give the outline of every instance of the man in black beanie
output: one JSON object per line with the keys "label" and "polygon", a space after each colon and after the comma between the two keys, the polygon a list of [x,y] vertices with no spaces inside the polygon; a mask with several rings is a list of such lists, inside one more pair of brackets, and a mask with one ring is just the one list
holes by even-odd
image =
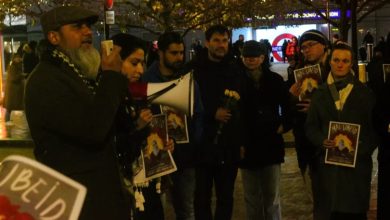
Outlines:
{"label": "man in black beanie", "polygon": [[[130,218],[130,207],[123,191],[114,146],[114,121],[117,110],[128,91],[128,79],[121,73],[122,61],[119,55],[120,48],[115,46],[110,56],[103,52],[101,60],[99,52],[92,46],[92,32],[91,25],[97,21],[99,16],[94,12],[76,6],[62,6],[51,10],[43,14],[41,18],[42,28],[49,45],[40,62],[28,78],[25,94],[26,115],[35,146],[34,153],[36,159],[82,184],[87,188],[87,194],[80,215],[78,219],[85,220],[107,219],[126,220]],[[99,67],[102,71],[100,77],[96,78]]]}
{"label": "man in black beanie", "polygon": [[[299,101],[299,85],[295,81],[294,76],[289,76],[288,82],[290,86],[290,92],[292,95],[292,103],[294,103],[293,110],[293,131],[299,167],[303,176],[306,181],[311,181],[311,185],[313,200],[313,220],[323,219],[324,215],[323,211],[319,210],[318,207],[324,207],[319,205],[324,195],[319,195],[318,182],[320,181],[316,171],[319,162],[314,147],[307,138],[305,134],[304,125],[310,104],[310,100],[308,99]],[[299,46],[303,62],[298,64],[295,69],[298,69],[313,65],[319,64],[321,69],[321,74],[322,82],[326,82],[327,77],[330,70],[328,53],[329,47],[329,41],[319,30],[308,30],[302,34],[299,40]],[[308,173],[311,178],[306,178]]]}
{"label": "man in black beanie", "polygon": [[[314,30],[310,30],[303,33],[299,40],[299,46],[301,51],[304,58],[305,65],[311,65],[318,64],[325,65],[325,64],[327,57],[329,45],[329,41],[328,40],[320,31]],[[327,72],[323,74],[325,75],[329,74]],[[328,67],[327,70],[329,70]]]}

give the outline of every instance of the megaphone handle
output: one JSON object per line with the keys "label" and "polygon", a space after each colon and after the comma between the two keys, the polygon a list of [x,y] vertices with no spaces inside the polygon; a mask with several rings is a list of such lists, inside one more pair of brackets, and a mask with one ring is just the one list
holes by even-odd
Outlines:
{"label": "megaphone handle", "polygon": [[148,102],[151,102],[155,99],[159,97],[173,88],[177,85],[176,83],[172,83],[172,84],[165,88],[147,97]]}

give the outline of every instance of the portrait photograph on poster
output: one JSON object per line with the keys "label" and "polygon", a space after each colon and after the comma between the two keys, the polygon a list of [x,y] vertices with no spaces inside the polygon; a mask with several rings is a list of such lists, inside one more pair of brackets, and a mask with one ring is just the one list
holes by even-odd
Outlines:
{"label": "portrait photograph on poster", "polygon": [[189,143],[189,138],[188,131],[187,118],[185,114],[175,109],[168,106],[163,105],[159,105],[161,106],[161,112],[165,114],[166,114],[167,117],[168,135],[174,139],[178,144]]}
{"label": "portrait photograph on poster", "polygon": [[166,175],[173,172],[177,170],[176,165],[170,152],[164,149],[165,146],[168,140],[167,116],[164,114],[160,114],[158,115],[154,115],[152,120],[150,124],[151,128],[150,134],[147,138],[146,145],[142,152],[145,174],[145,179],[148,180]]}

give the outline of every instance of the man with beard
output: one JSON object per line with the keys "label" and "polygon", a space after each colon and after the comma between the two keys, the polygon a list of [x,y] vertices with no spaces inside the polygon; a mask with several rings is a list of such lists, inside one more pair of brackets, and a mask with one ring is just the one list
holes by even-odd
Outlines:
{"label": "man with beard", "polygon": [[[232,214],[234,185],[238,168],[238,162],[240,158],[240,147],[242,143],[242,125],[240,119],[240,100],[234,107],[229,108],[224,101],[226,99],[225,90],[235,91],[241,96],[241,85],[243,77],[239,73],[238,67],[235,60],[228,51],[229,37],[230,39],[229,31],[225,26],[219,25],[213,25],[205,33],[206,40],[205,44],[206,48],[191,64],[194,69],[194,78],[198,82],[202,96],[202,102],[204,106],[204,111],[203,142],[197,151],[199,156],[196,171],[195,212],[196,219],[203,220],[219,219],[224,220],[231,219]],[[211,208],[211,201],[213,185],[215,183],[216,198],[217,196],[215,215],[213,219]]]}
{"label": "man with beard", "polygon": [[[43,14],[41,18],[42,28],[49,45],[40,62],[28,78],[25,101],[27,119],[35,145],[34,154],[37,160],[66,175],[84,185],[87,189],[87,195],[79,219],[129,219],[130,207],[123,192],[114,149],[114,134],[113,125],[118,106],[125,98],[128,82],[125,76],[121,74],[122,61],[119,55],[120,47],[115,47],[109,56],[103,51],[101,61],[99,54],[92,45],[92,32],[91,27],[98,19],[98,15],[91,11],[75,6],[62,6],[51,10]],[[100,64],[102,71],[99,77],[96,77]]]}
{"label": "man with beard", "polygon": [[[190,220],[194,220],[194,209],[193,205],[194,201],[195,183],[195,171],[194,164],[196,145],[199,140],[200,124],[200,116],[202,112],[202,106],[198,87],[195,87],[195,110],[192,118],[188,117],[182,122],[187,121],[186,127],[181,131],[188,130],[189,136],[189,140],[187,141],[180,140],[180,136],[176,136],[176,141],[175,150],[173,154],[178,170],[171,175],[173,183],[171,189],[172,197],[176,215],[176,219]],[[142,77],[141,81],[152,82],[164,82],[174,80],[187,73],[189,71],[183,71],[184,55],[184,41],[180,34],[176,32],[165,32],[158,38],[158,51],[159,59],[151,65]],[[155,105],[152,112],[156,113],[160,113],[160,108],[155,108]],[[186,117],[185,115],[179,112],[176,112],[179,116]],[[173,126],[170,122],[168,119],[168,126]]]}

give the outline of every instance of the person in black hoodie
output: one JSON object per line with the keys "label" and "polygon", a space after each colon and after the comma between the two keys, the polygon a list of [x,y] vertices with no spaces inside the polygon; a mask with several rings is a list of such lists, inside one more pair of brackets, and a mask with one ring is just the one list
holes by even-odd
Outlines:
{"label": "person in black hoodie", "polygon": [[291,117],[289,100],[290,96],[288,89],[280,75],[270,70],[270,63],[268,57],[268,53],[264,44],[252,40],[245,42],[243,47],[242,60],[243,65],[242,69],[246,77],[244,107],[245,140],[244,149],[244,155],[241,165],[241,170],[246,208],[247,219],[281,219],[280,194],[280,178],[281,168],[280,164],[284,161],[284,143],[282,134],[291,128]]}
{"label": "person in black hoodie", "polygon": [[[191,63],[194,73],[194,78],[198,82],[202,96],[202,101],[204,108],[203,144],[198,151],[198,162],[196,170],[195,213],[195,218],[200,220],[217,219],[231,219],[233,203],[233,197],[234,185],[238,169],[239,153],[240,146],[242,145],[240,118],[240,101],[234,108],[227,108],[224,102],[225,94],[225,90],[235,91],[240,94],[242,77],[239,73],[235,60],[229,54],[228,46],[230,37],[229,31],[225,26],[219,25],[215,25],[206,30],[206,47],[199,57]],[[217,199],[215,214],[214,218],[212,217],[211,204],[211,199],[213,184],[215,184],[216,195]]]}

